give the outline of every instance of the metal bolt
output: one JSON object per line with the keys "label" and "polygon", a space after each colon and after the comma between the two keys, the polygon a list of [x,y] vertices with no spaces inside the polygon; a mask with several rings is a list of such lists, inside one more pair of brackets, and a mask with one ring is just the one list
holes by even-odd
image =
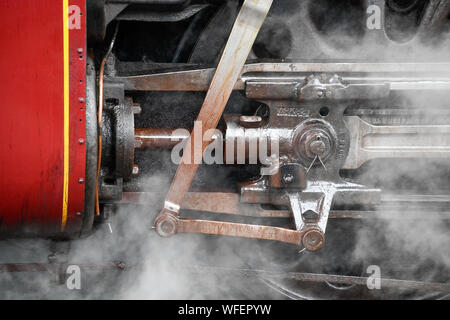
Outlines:
{"label": "metal bolt", "polygon": [[83,184],[84,182],[84,178],[80,177],[78,180],[79,185],[80,184]]}
{"label": "metal bolt", "polygon": [[81,212],[77,212],[75,213],[77,216],[81,216],[83,214]]}
{"label": "metal bolt", "polygon": [[305,222],[314,222],[319,220],[320,218],[320,214],[317,212],[313,210],[308,210],[302,213],[302,217]]}
{"label": "metal bolt", "polygon": [[311,229],[305,233],[303,237],[302,242],[305,248],[310,251],[314,251],[318,250],[323,246],[324,240],[324,236],[322,232],[316,229]]}
{"label": "metal bolt", "polygon": [[80,55],[81,54],[83,53],[83,48],[78,48],[77,51]]}
{"label": "metal bolt", "polygon": [[176,218],[171,215],[168,215],[164,213],[161,213],[159,217],[157,219],[155,223],[157,233],[161,236],[164,237],[169,237],[173,235],[177,232],[177,222]]}
{"label": "metal bolt", "polygon": [[132,175],[138,175],[140,171],[139,167],[135,164],[134,164],[132,168]]}
{"label": "metal bolt", "polygon": [[80,138],[78,141],[79,144],[82,145],[86,142],[85,141],[83,138]]}
{"label": "metal bolt", "polygon": [[261,125],[262,119],[260,116],[241,116],[240,119],[240,125],[245,128],[257,128]]}
{"label": "metal bolt", "polygon": [[142,107],[141,109],[140,105],[136,104],[132,106],[132,110],[134,115],[140,115],[142,111]]}
{"label": "metal bolt", "polygon": [[140,148],[142,146],[143,142],[140,140],[134,140],[134,148]]}
{"label": "metal bolt", "polygon": [[320,88],[317,92],[317,97],[321,98],[325,97],[325,90],[321,89]]}
{"label": "metal bolt", "polygon": [[320,140],[316,140],[311,143],[309,147],[310,148],[310,152],[316,155],[321,155],[325,152],[326,148],[326,146],[324,142]]}
{"label": "metal bolt", "polygon": [[299,143],[300,145],[301,157],[313,160],[316,156],[320,156],[322,161],[326,161],[329,156],[330,156],[332,145],[331,139],[328,133],[325,132],[319,128],[315,128],[308,131],[301,136]]}
{"label": "metal bolt", "polygon": [[292,174],[288,173],[289,174],[285,174],[282,179],[284,180],[282,181],[286,184],[289,184],[293,182],[294,180],[294,176]]}
{"label": "metal bolt", "polygon": [[85,99],[83,97],[79,97],[78,101],[80,102],[78,103],[84,103]]}
{"label": "metal bolt", "polygon": [[174,229],[174,225],[170,222],[166,221],[163,221],[161,224],[161,230],[162,230],[167,234],[168,234],[172,233]]}

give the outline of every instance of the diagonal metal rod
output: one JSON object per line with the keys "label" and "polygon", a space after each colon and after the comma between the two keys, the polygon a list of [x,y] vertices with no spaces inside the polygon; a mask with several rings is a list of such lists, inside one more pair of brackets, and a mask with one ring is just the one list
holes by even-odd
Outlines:
{"label": "diagonal metal rod", "polygon": [[187,143],[187,146],[192,146],[191,142],[201,143],[201,150],[195,150],[198,148],[186,148],[167,195],[164,205],[164,210],[176,217],[185,196],[197,171],[199,164],[191,161],[192,159],[201,158],[213,135],[212,129],[216,128],[221,116],[244,65],[259,31],[272,4],[272,0],[245,0],[233,28],[227,43],[215,74],[210,86],[196,122],[201,128],[200,134],[205,136],[196,137],[199,133],[194,129]]}

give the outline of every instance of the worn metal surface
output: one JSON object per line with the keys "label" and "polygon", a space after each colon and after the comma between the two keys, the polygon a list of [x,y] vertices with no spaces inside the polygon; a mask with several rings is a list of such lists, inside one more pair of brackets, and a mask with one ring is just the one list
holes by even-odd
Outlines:
{"label": "worn metal surface", "polygon": [[[86,77],[86,44],[85,1],[79,0],[62,1],[56,2],[51,0],[37,1],[30,0],[20,1],[11,1],[7,0],[0,3],[0,37],[2,44],[0,51],[0,69],[6,80],[0,87],[3,104],[0,114],[3,124],[0,128],[0,156],[1,160],[0,173],[0,217],[1,225],[0,234],[6,231],[22,234],[56,235],[64,231],[64,236],[80,231],[84,209],[85,152],[86,129],[85,125]],[[68,28],[68,21],[69,14],[79,22],[79,28]],[[70,5],[77,5],[80,11],[67,10]]]}
{"label": "worn metal surface", "polygon": [[[245,90],[246,82],[264,77],[268,80],[280,78],[286,80],[302,81],[312,73],[322,73],[343,74],[343,81],[350,83],[358,83],[365,82],[379,84],[388,83],[391,90],[415,90],[419,87],[432,90],[441,89],[450,89],[450,63],[363,63],[341,62],[331,63],[309,62],[293,62],[289,63],[251,63],[244,66],[234,86],[233,90]],[[207,91],[216,70],[212,68],[202,69],[195,69],[178,71],[171,71],[146,75],[141,75],[121,77],[116,78],[123,83],[126,90],[151,91]],[[282,74],[287,74],[288,79]]]}
{"label": "worn metal surface", "polygon": [[189,138],[189,133],[181,134],[175,131],[176,129],[149,128],[148,128],[139,128],[135,129],[135,133],[136,147],[143,149],[149,148],[150,149],[171,149],[180,142],[184,140]]}
{"label": "worn metal surface", "polygon": [[177,233],[195,233],[228,236],[258,239],[280,241],[300,246],[303,235],[303,231],[294,230],[290,229],[268,226],[246,224],[216,221],[191,219],[178,219],[177,224]]}
{"label": "worn metal surface", "polygon": [[122,195],[122,188],[123,180],[132,176],[133,172],[135,143],[134,130],[134,114],[136,109],[140,109],[140,107],[134,104],[131,98],[125,97],[122,83],[118,83],[104,82],[104,108],[102,116],[102,162],[100,180],[99,197],[103,200],[120,200]]}
{"label": "worn metal surface", "polygon": [[348,169],[357,169],[364,163],[369,160],[377,158],[446,158],[450,157],[450,125],[406,126],[374,126],[355,116],[345,117],[345,121],[351,135],[349,153],[343,168]]}
{"label": "worn metal surface", "polygon": [[203,10],[210,6],[207,4],[198,4],[194,5],[191,5],[179,11],[152,11],[142,10],[141,8],[133,9],[128,9],[122,12],[117,16],[116,20],[129,21],[161,22],[173,22],[185,20],[190,18],[198,13]]}
{"label": "worn metal surface", "polygon": [[[348,169],[356,169],[369,160],[379,158],[450,158],[450,126],[445,125],[411,126],[375,126],[368,123],[356,116],[345,116],[344,120],[350,132],[350,149],[343,168]],[[246,128],[239,123],[237,116],[227,116],[227,127],[224,139],[224,147],[229,146],[226,141],[233,141],[234,155],[239,148],[237,144],[241,139],[244,143],[246,158],[248,160],[248,150],[251,144],[263,138],[267,140],[272,136],[284,137],[281,141],[280,149],[292,151],[292,143],[289,137],[293,134],[291,129],[257,128]],[[135,129],[135,138],[140,141],[139,148],[171,149],[179,142],[188,138],[188,134],[173,136],[174,129]],[[307,156],[308,152],[304,150],[298,154]],[[269,142],[266,150],[270,150]],[[256,148],[260,147],[256,143]]]}

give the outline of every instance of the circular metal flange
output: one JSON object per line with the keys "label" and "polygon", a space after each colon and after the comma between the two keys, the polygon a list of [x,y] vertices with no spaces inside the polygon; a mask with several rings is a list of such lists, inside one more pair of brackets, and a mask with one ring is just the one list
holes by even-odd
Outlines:
{"label": "circular metal flange", "polygon": [[177,218],[172,215],[173,214],[167,213],[163,210],[156,219],[155,224],[156,231],[161,237],[165,237],[165,238],[173,236],[177,231]]}
{"label": "circular metal flange", "polygon": [[305,248],[309,251],[316,251],[322,248],[323,245],[325,240],[323,232],[315,228],[311,228],[305,232],[302,239],[302,243]]}

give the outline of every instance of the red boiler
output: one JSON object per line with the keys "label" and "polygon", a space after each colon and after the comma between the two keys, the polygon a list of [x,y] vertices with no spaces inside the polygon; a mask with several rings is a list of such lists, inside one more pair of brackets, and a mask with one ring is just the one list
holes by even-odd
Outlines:
{"label": "red boiler", "polygon": [[86,151],[86,9],[84,0],[65,0],[61,1],[47,0],[5,0],[0,2],[0,70],[4,79],[0,88],[2,103],[0,110],[1,125],[0,130],[0,236],[11,235],[46,235],[66,237],[81,232],[85,217]]}

